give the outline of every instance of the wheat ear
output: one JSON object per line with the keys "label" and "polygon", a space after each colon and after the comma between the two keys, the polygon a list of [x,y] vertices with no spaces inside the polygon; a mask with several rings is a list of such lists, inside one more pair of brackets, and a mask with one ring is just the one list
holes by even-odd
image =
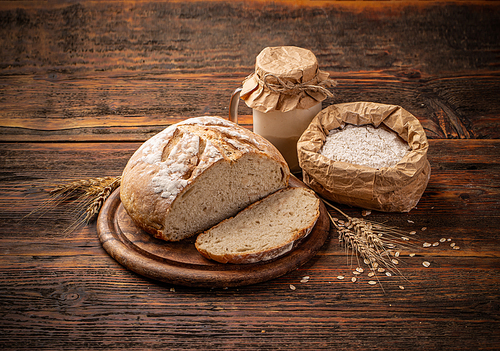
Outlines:
{"label": "wheat ear", "polygon": [[81,226],[89,223],[94,220],[107,199],[118,187],[121,183],[121,176],[115,177],[101,177],[77,180],[67,182],[53,185],[49,192],[49,199],[36,209],[29,214],[28,216],[36,212],[42,212],[41,216],[47,212],[58,207],[63,207],[64,212],[76,218],[64,232],[69,233],[73,232]]}
{"label": "wheat ear", "polygon": [[400,260],[394,257],[399,257],[399,251],[395,251],[397,245],[406,246],[410,246],[402,239],[404,232],[394,227],[388,226],[384,224],[359,218],[351,217],[329,202],[323,199],[325,204],[345,217],[345,221],[334,218],[328,213],[331,221],[336,228],[339,235],[339,242],[343,245],[348,257],[355,257],[359,267],[361,261],[368,266],[373,273],[377,280],[379,280],[376,274],[388,271],[392,274],[398,275],[404,279],[407,280],[401,273],[397,266]]}

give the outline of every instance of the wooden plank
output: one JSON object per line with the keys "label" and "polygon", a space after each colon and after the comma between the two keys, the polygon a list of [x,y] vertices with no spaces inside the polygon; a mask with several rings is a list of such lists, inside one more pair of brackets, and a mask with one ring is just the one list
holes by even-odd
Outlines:
{"label": "wooden plank", "polygon": [[[208,114],[226,116],[230,94],[252,70],[255,57],[264,46],[290,44],[307,47],[317,55],[321,67],[339,82],[335,97],[326,101],[325,105],[349,101],[370,101],[400,105],[419,117],[431,138],[499,138],[498,129],[492,128],[500,112],[498,86],[498,56],[500,32],[496,24],[500,7],[492,5],[463,4],[445,7],[433,4],[418,9],[406,3],[407,10],[396,17],[392,8],[383,6],[375,12],[327,4],[319,10],[316,6],[296,6],[289,3],[231,3],[225,2],[201,3],[111,3],[86,2],[69,5],[64,3],[44,9],[36,6],[0,11],[4,25],[0,29],[0,44],[4,48],[0,54],[0,83],[1,87],[0,138],[4,141],[47,141],[64,140],[64,133],[68,133],[68,140],[109,141],[117,134],[130,140],[143,140],[147,132],[140,128],[137,136],[119,128],[152,126],[156,129],[178,119]],[[242,105],[242,115],[250,115],[250,110]]]}
{"label": "wooden plank", "polygon": [[[64,79],[54,80],[48,89],[45,82],[24,75],[22,83],[12,78],[6,79],[4,93],[5,101],[1,115],[0,139],[4,141],[83,141],[144,140],[169,125],[189,117],[216,115],[227,119],[230,94],[244,80],[217,76],[173,78],[165,74],[161,77],[123,77],[119,78],[90,76],[86,78],[72,79],[69,85]],[[385,74],[339,75],[335,98],[326,99],[322,106],[351,101],[369,101],[399,105],[411,112],[420,120],[430,138],[500,138],[498,128],[493,128],[500,112],[498,92],[495,88],[500,76],[490,75],[436,79],[402,80],[386,72]],[[241,123],[250,128],[252,112],[244,103],[240,102]],[[194,90],[199,98],[193,98]],[[24,100],[29,100],[31,104],[24,104]]]}

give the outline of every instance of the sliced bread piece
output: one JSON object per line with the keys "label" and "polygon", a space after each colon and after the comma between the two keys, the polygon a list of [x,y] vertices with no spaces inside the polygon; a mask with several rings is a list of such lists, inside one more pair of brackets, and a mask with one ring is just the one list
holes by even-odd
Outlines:
{"label": "sliced bread piece", "polygon": [[205,257],[221,263],[252,263],[274,259],[290,251],[298,241],[308,235],[314,226],[320,214],[319,209],[320,203],[314,192],[309,189],[296,187],[291,187],[280,190],[249,206],[233,217],[227,219],[199,235],[195,244],[198,251]]}

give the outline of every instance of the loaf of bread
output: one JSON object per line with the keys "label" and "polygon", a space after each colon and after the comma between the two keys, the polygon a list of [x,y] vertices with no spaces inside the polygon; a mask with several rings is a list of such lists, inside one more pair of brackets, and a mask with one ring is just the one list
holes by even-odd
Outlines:
{"label": "loaf of bread", "polygon": [[314,192],[306,188],[290,187],[274,193],[246,208],[235,216],[226,220],[198,235],[195,245],[198,251],[205,257],[221,263],[252,263],[270,260],[278,257],[292,250],[295,244],[310,233],[319,216],[319,201]]}
{"label": "loaf of bread", "polygon": [[230,217],[254,202],[278,190],[288,186],[290,171],[283,157],[270,142],[256,134],[227,120],[216,117],[197,117],[170,126],[144,143],[130,159],[123,172],[120,191],[121,201],[126,211],[138,226],[158,238],[169,241],[178,241],[201,232]]}

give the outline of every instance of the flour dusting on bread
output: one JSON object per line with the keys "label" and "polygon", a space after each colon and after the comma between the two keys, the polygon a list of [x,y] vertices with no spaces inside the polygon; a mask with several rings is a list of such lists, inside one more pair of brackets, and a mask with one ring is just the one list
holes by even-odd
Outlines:
{"label": "flour dusting on bread", "polygon": [[159,238],[172,241],[181,240],[206,229],[235,214],[243,208],[275,191],[287,186],[290,172],[284,159],[275,147],[265,139],[234,123],[217,117],[199,117],[185,120],[167,128],[144,143],[130,159],[123,173],[121,189],[121,200],[128,214],[140,227]]}

